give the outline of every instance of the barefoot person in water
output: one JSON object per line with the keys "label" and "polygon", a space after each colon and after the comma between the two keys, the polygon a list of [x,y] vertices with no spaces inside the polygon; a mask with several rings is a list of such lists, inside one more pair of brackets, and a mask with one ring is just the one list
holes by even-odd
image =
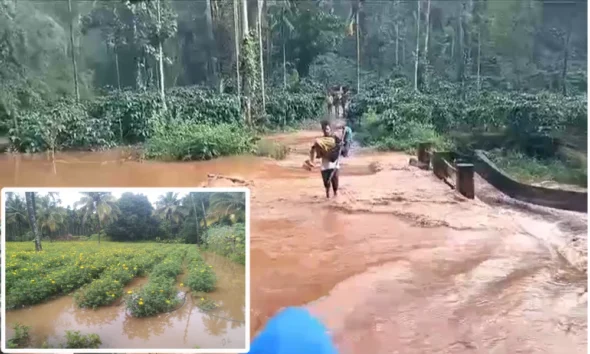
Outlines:
{"label": "barefoot person in water", "polygon": [[321,173],[323,182],[326,192],[326,197],[330,198],[330,186],[332,190],[335,198],[338,194],[339,182],[339,162],[341,151],[341,144],[342,140],[332,132],[330,124],[328,121],[324,120],[321,124],[324,137],[316,140],[310,151],[309,165],[313,166],[314,157],[317,157],[321,159]]}

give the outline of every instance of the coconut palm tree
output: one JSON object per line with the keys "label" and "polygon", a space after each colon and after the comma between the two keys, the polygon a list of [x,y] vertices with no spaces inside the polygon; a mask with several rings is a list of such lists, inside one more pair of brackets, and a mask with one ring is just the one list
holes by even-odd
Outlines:
{"label": "coconut palm tree", "polygon": [[81,192],[82,198],[74,204],[75,209],[79,207],[83,213],[83,224],[90,218],[95,215],[98,222],[98,242],[100,245],[100,234],[103,228],[108,222],[116,220],[120,212],[115,199],[110,192]]}
{"label": "coconut palm tree", "polygon": [[52,195],[40,198],[39,201],[37,213],[37,217],[41,232],[45,229],[49,231],[49,234],[53,233],[59,228],[64,225],[66,220],[67,214],[65,209],[58,206],[53,196]]}
{"label": "coconut palm tree", "polygon": [[6,218],[6,228],[8,229],[9,225],[13,225],[11,230],[14,230],[16,235],[22,237],[23,232],[21,227],[27,223],[27,213],[26,202],[20,197],[16,193],[9,192],[7,194],[7,198],[5,206]]}
{"label": "coconut palm tree", "polygon": [[178,193],[168,192],[160,197],[156,203],[156,207],[155,214],[164,220],[177,223],[179,222],[182,216],[186,215],[186,212],[184,208],[182,208],[181,201],[178,197]]}
{"label": "coconut palm tree", "polygon": [[245,216],[245,197],[244,193],[238,192],[224,192],[220,193],[213,193],[210,197],[209,212],[218,216],[223,217],[227,216],[239,219],[239,220],[243,220]]}

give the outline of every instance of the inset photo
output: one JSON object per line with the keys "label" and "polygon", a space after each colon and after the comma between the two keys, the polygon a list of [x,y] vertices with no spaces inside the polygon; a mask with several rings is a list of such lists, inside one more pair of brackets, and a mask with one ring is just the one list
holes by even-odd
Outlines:
{"label": "inset photo", "polygon": [[249,251],[249,190],[244,188],[95,188],[4,188],[1,195],[2,213],[2,282],[1,286],[2,316],[1,350],[6,353],[101,353],[246,353],[250,346]]}

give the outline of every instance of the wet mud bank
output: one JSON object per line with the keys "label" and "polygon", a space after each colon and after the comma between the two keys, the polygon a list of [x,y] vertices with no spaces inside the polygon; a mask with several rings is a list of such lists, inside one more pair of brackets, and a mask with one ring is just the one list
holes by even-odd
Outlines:
{"label": "wet mud bank", "polygon": [[[56,175],[46,161],[20,160],[18,174],[14,170],[15,160],[0,160],[0,186],[24,185],[163,186],[248,186],[251,190],[251,334],[255,335],[275,312],[285,306],[304,305],[325,321],[341,353],[564,353],[587,353],[587,287],[586,256],[581,250],[587,247],[587,213],[556,214],[550,219],[526,209],[506,207],[501,203],[492,204],[480,199],[467,200],[439,181],[432,173],[408,166],[409,155],[393,153],[354,152],[342,165],[341,190],[337,198],[325,200],[320,172],[300,169],[316,131],[272,136],[291,147],[292,153],[283,161],[258,158],[238,157],[200,163],[79,163],[83,159],[107,160],[107,156],[77,157],[74,163],[58,165]],[[209,179],[208,174],[233,176],[246,182],[241,183],[222,178]],[[576,247],[565,241],[576,238]],[[77,172],[84,176],[75,178],[69,174]]]}

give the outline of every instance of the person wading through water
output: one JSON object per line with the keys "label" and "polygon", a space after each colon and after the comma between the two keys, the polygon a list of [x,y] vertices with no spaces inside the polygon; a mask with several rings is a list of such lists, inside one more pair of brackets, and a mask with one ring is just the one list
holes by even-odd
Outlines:
{"label": "person wading through water", "polygon": [[314,158],[317,157],[321,159],[321,173],[323,182],[326,192],[326,197],[330,198],[330,186],[334,197],[338,196],[339,180],[340,155],[342,154],[342,139],[340,138],[332,132],[329,121],[325,120],[321,122],[321,126],[324,137],[316,140],[310,151],[310,156],[307,162],[310,167],[314,167]]}

